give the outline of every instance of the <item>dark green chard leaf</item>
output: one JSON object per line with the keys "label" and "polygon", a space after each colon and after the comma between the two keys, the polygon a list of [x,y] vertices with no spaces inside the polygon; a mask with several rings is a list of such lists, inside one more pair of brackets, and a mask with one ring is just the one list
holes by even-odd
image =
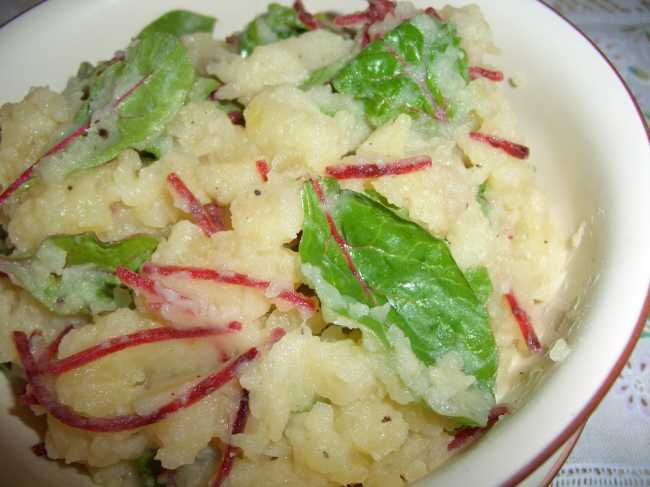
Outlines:
{"label": "dark green chard leaf", "polygon": [[103,68],[90,88],[89,98],[82,107],[77,118],[87,117],[85,123],[89,128],[63,150],[49,157],[38,169],[45,174],[64,175],[77,170],[92,168],[104,164],[117,156],[123,149],[142,146],[156,139],[183,104],[194,80],[193,67],[185,49],[177,38],[168,34],[153,33],[133,42],[127,50],[123,61],[119,60]]}
{"label": "dark green chard leaf", "polygon": [[144,28],[137,37],[139,38],[156,33],[164,33],[173,35],[178,37],[199,32],[212,33],[216,20],[214,17],[199,14],[184,10],[174,10],[164,14]]}
{"label": "dark green chard leaf", "polygon": [[98,240],[94,234],[81,234],[50,237],[43,241],[34,256],[19,256],[0,259],[0,271],[8,274],[13,282],[31,293],[33,297],[54,312],[63,315],[86,313],[94,314],[119,308],[129,306],[131,302],[128,292],[122,289],[118,280],[113,273],[118,266],[124,266],[137,271],[142,264],[148,260],[157,247],[159,241],[152,236],[140,235],[116,242],[103,243]]}
{"label": "dark green chard leaf", "polygon": [[257,46],[271,43],[291,37],[297,36],[309,30],[305,23],[301,22],[297,13],[293,8],[280,5],[272,2],[267,8],[265,13],[257,17],[247,25],[243,31],[235,36],[240,54],[245,56],[249,56]]}
{"label": "dark green chard leaf", "polygon": [[[372,333],[383,346],[393,366],[407,386],[432,409],[443,415],[460,418],[469,423],[484,425],[494,401],[493,390],[496,371],[496,347],[487,312],[483,304],[487,275],[479,271],[471,276],[476,292],[456,264],[445,242],[437,239],[421,227],[401,216],[377,200],[356,192],[340,190],[336,181],[327,179],[320,182],[308,182],[303,189],[303,204],[305,219],[299,251],[302,271],[307,283],[314,288],[321,301],[326,319],[343,325],[356,322],[361,328]],[[456,381],[456,376],[466,383],[452,392],[443,389]],[[336,237],[328,220],[328,213],[340,237]],[[348,248],[349,262],[342,248]]]}
{"label": "dark green chard leaf", "polygon": [[482,304],[486,303],[492,291],[492,283],[487,268],[483,266],[469,269],[464,273],[466,279],[478,299]]}
{"label": "dark green chard leaf", "polygon": [[396,118],[399,114],[406,113],[416,118],[423,116],[441,119],[453,119],[462,115],[462,104],[457,101],[460,92],[466,85],[469,79],[466,53],[461,47],[454,24],[441,22],[427,14],[421,14],[401,24],[380,39],[369,44],[334,78],[333,85],[337,91],[350,94],[364,102],[368,119],[374,126],[380,126]]}
{"label": "dark green chard leaf", "polygon": [[142,487],[163,487],[163,484],[160,484],[157,479],[162,470],[162,465],[159,461],[155,459],[156,451],[154,450],[148,450],[138,458],[134,462],[138,476],[139,484]]}

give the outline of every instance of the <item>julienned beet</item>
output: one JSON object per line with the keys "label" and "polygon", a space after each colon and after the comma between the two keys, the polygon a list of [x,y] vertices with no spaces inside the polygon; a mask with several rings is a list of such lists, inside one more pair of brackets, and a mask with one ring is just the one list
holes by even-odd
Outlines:
{"label": "julienned beet", "polygon": [[500,90],[505,73],[484,63],[484,56],[495,51],[490,30],[477,7],[416,9],[411,3],[371,0],[366,10],[352,13],[312,12],[298,0],[291,8],[272,3],[243,29],[222,40],[213,39],[214,18],[178,9],[154,20],[108,61],[82,65],[61,94],[35,87],[22,102],[0,108],[0,205],[6,237],[0,264],[0,310],[5,339],[0,342],[0,360],[13,378],[21,403],[47,418],[48,430],[39,454],[87,466],[95,482],[105,485],[226,485],[402,486],[424,476],[516,411],[518,384],[546,361],[545,349],[558,338],[543,312],[560,288],[568,254],[567,236],[560,232],[534,183],[535,147],[529,148],[518,134],[517,123]]}

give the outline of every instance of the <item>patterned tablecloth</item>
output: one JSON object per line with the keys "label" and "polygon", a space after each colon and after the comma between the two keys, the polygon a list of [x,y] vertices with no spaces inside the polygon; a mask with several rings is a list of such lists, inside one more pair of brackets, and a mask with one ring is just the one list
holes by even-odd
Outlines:
{"label": "patterned tablecloth", "polygon": [[[650,322],[648,322],[638,346],[612,389],[590,420],[573,452],[553,483],[553,487],[596,487],[605,486],[650,487]],[[614,63],[624,77],[639,101],[646,119],[650,122],[650,0],[548,0],[551,5],[575,23],[593,39]],[[34,4],[38,0],[0,0],[0,23]]]}
{"label": "patterned tablecloth", "polygon": [[[650,321],[648,321],[642,336],[634,352],[614,386],[588,422],[578,443],[553,483],[553,487],[596,487],[605,486],[650,487]],[[616,66],[638,99],[647,121],[650,122],[650,0],[553,0],[550,4],[575,23],[594,40]]]}

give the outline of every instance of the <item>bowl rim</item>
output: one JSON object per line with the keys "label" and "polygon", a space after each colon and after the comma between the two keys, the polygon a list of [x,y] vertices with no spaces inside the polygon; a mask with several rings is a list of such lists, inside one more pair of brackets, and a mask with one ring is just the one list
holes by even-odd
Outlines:
{"label": "bowl rim", "polygon": [[[589,400],[569,424],[545,447],[525,465],[511,475],[509,479],[503,483],[501,487],[514,487],[522,482],[541,466],[580,429],[594,412],[612,387],[635,348],[640,338],[646,322],[650,315],[650,284],[648,284],[645,297],[638,320],[622,352],[603,382]],[[635,107],[641,125],[645,130],[648,143],[650,146],[650,127],[635,96],[621,74],[613,63],[595,42],[571,20],[550,5],[547,0],[536,0],[566,23],[589,43],[614,73]],[[559,465],[558,471],[569,455]]]}
{"label": "bowl rim", "polygon": [[[545,480],[549,479],[549,484],[564,464],[577,444],[588,419],[593,414],[613,385],[635,348],[640,338],[646,322],[650,316],[650,282],[646,291],[646,295],[636,324],[627,342],[626,346],[603,382],[596,391],[570,423],[545,447],[527,463],[510,476],[501,486],[506,487],[514,487],[518,485],[538,469],[555,453],[575,435],[577,435],[567,454],[554,465]],[[594,41],[570,19],[550,5],[547,0],[534,0],[560,18],[588,42],[606,63],[616,76],[633,104],[650,145],[650,127],[635,96],[625,80],[613,63]],[[47,2],[47,0],[37,0],[33,5],[10,18],[0,24],[0,29],[11,23],[15,20]]]}

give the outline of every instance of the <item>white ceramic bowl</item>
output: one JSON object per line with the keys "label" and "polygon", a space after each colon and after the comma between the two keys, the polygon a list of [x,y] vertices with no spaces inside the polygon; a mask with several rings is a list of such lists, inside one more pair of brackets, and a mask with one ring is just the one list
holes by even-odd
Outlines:
{"label": "white ceramic bowl", "polygon": [[[495,61],[509,74],[522,75],[525,82],[521,89],[507,91],[539,166],[539,180],[567,229],[576,229],[582,221],[588,225],[580,252],[572,260],[563,306],[571,307],[565,322],[572,325],[568,338],[573,353],[560,365],[551,369],[523,409],[502,422],[477,444],[418,485],[515,485],[541,464],[588,418],[620,371],[639,336],[648,305],[647,295],[650,272],[650,151],[647,128],[629,92],[611,65],[580,32],[538,0],[471,0],[481,6],[504,54]],[[239,0],[232,2],[209,0],[147,0],[136,2],[125,0],[49,0],[0,29],[0,63],[2,75],[0,102],[20,100],[30,86],[47,84],[59,90],[81,61],[105,59],[127,44],[131,36],[156,16],[178,6],[218,16],[217,36],[222,36],[244,25],[267,1]],[[61,486],[87,485],[87,480],[72,468],[64,468],[33,456],[28,447],[37,441],[36,433],[17,417],[0,414],[0,485]],[[334,8],[348,11],[363,7],[362,1],[306,0],[310,9]],[[11,407],[12,400],[5,386],[0,392],[0,408]],[[467,1],[449,0],[459,6]]]}

